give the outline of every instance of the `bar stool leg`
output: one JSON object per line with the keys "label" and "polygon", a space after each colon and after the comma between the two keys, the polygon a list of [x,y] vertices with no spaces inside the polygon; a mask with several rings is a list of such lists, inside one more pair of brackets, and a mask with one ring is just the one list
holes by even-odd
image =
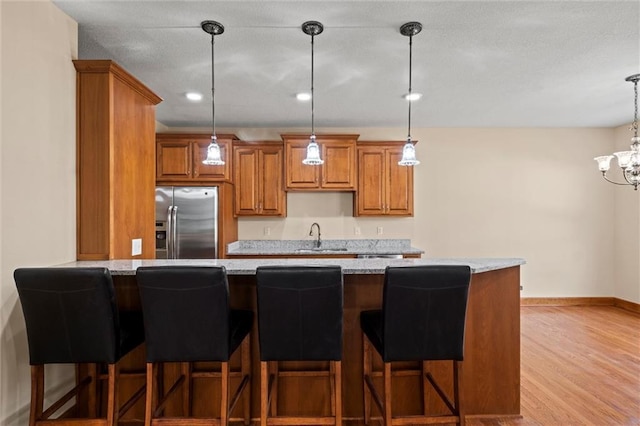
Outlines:
{"label": "bar stool leg", "polygon": [[151,426],[153,411],[156,404],[157,398],[157,378],[154,374],[155,367],[153,363],[146,363],[146,392],[145,409],[145,413],[144,426]]}
{"label": "bar stool leg", "polygon": [[221,415],[220,424],[223,426],[228,426],[228,422],[229,414],[228,410],[229,408],[229,377],[230,367],[229,362],[221,362]]}
{"label": "bar stool leg", "polygon": [[244,422],[245,426],[249,426],[251,422],[251,363],[250,340],[250,334],[248,334],[242,343],[241,350],[241,363],[242,381],[246,377],[248,377],[248,387],[243,390],[244,393],[243,398],[243,406]]}
{"label": "bar stool leg", "polygon": [[391,362],[385,362],[384,365],[384,422],[385,426],[392,426],[392,411],[391,404],[392,406],[391,395]]}
{"label": "bar stool leg", "polygon": [[372,364],[371,351],[371,347],[370,343],[368,339],[364,333],[362,333],[363,341],[363,397],[364,415],[364,419],[365,425],[368,425],[370,421],[371,411],[371,392],[367,383],[367,378],[371,376]]}
{"label": "bar stool leg", "polygon": [[459,419],[457,425],[461,426],[465,426],[466,422],[463,407],[461,404],[460,391],[461,387],[460,384],[461,378],[461,374],[460,370],[462,367],[462,363],[459,361],[453,361],[454,387],[454,403]]}
{"label": "bar stool leg", "polygon": [[269,389],[269,404],[271,416],[278,416],[278,397],[279,375],[279,361],[271,361],[270,363],[273,376],[273,387]]}
{"label": "bar stool leg", "polygon": [[334,372],[335,384],[335,389],[333,405],[335,406],[335,425],[338,426],[342,425],[342,376],[341,361],[332,361],[333,368]]}
{"label": "bar stool leg", "polygon": [[260,364],[261,365],[260,396],[261,399],[260,404],[260,426],[267,426],[267,419],[269,407],[268,405],[269,397],[269,375],[268,362],[262,360]]}
{"label": "bar stool leg", "polygon": [[191,417],[191,401],[192,383],[192,379],[191,368],[192,366],[190,362],[182,362],[181,365],[181,373],[185,379],[183,383],[183,389],[182,395],[183,399],[182,403],[183,407],[183,412],[185,417]]}
{"label": "bar stool leg", "polygon": [[423,399],[423,415],[428,416],[428,411],[429,389],[427,375],[428,370],[428,366],[427,361],[421,361],[421,388]]}
{"label": "bar stool leg", "polygon": [[107,419],[107,426],[113,426],[117,425],[118,419],[118,411],[117,404],[118,398],[117,389],[118,391],[117,381],[118,369],[115,364],[108,364],[108,386]]}
{"label": "bar stool leg", "polygon": [[335,399],[336,391],[336,379],[335,362],[330,360],[329,365],[329,371],[330,393],[331,416],[336,416],[336,397]]}
{"label": "bar stool leg", "polygon": [[30,411],[29,426],[35,426],[37,421],[41,416],[43,412],[44,394],[44,365],[33,365],[31,368],[31,400]]}

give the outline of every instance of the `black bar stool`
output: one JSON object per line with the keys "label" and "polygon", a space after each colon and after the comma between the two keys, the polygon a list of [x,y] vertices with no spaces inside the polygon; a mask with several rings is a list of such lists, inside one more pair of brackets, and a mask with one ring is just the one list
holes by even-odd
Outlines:
{"label": "black bar stool", "polygon": [[[117,361],[145,341],[141,312],[118,312],[114,288],[109,270],[102,268],[21,268],[13,272],[25,319],[31,367],[31,387],[30,426],[57,424],[61,426],[76,425],[91,426],[116,425],[120,416],[144,394],[144,386],[137,391],[121,408],[117,406],[120,375]],[[56,363],[91,363],[86,377],[76,379],[78,385],[44,411],[44,365]],[[49,419],[74,396],[80,396],[86,387],[88,409],[87,418]],[[99,379],[108,379],[106,418],[97,419],[99,408]],[[98,372],[97,362],[107,364],[108,373],[101,376]]]}
{"label": "black bar stool", "polygon": [[[261,426],[276,425],[342,424],[342,388],[341,371],[343,315],[343,285],[342,272],[340,266],[320,267],[258,267],[256,271],[258,316],[261,368]],[[300,375],[329,376],[331,400],[331,417],[324,416],[310,417],[277,416],[278,377]],[[279,371],[278,361],[321,361],[330,361],[329,371]],[[272,375],[268,372],[270,365],[275,370]],[[273,417],[269,417],[270,405]]]}
{"label": "black bar stool", "polygon": [[[231,310],[229,304],[229,288],[225,267],[204,267],[170,266],[166,267],[142,267],[137,269],[137,280],[141,298],[147,344],[147,399],[145,425],[163,424],[194,425],[228,424],[232,412],[239,399],[243,395],[243,418],[245,426],[250,424],[250,379],[251,360],[250,355],[250,331],[253,324],[253,311]],[[196,378],[221,378],[220,419],[191,418],[191,393],[192,381]],[[165,396],[158,393],[157,366],[164,362],[183,362],[182,373]],[[160,417],[169,398],[181,385],[183,392],[183,406],[185,417]],[[192,371],[192,363],[198,361],[215,361],[221,363],[221,372]],[[241,347],[241,372],[231,372],[229,360],[238,347]],[[240,377],[240,382],[233,398],[229,402],[230,382],[231,377]]]}
{"label": "black bar stool", "polygon": [[[463,360],[466,311],[471,269],[467,266],[417,266],[413,267],[386,267],[382,310],[361,312],[360,318],[363,335],[364,422],[369,425],[372,395],[384,418],[384,425],[450,423],[465,424],[464,413],[459,394],[461,361]],[[390,368],[393,361],[422,361],[422,369],[414,371],[421,376],[422,392],[426,395],[426,383],[430,384],[452,413],[446,416],[428,416],[425,403],[422,416],[392,417],[391,378],[399,372]],[[427,360],[453,360],[453,403],[427,369]],[[375,348],[384,363],[383,375],[384,399],[381,399],[373,384],[371,347]]]}

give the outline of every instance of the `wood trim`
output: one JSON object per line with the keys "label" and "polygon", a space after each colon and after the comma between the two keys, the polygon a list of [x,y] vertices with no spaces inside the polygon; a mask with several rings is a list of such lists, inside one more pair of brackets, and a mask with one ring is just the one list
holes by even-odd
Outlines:
{"label": "wood trim", "polygon": [[615,297],[562,297],[558,298],[520,298],[520,306],[614,306],[631,312],[640,313],[640,304]]}
{"label": "wood trim", "polygon": [[78,72],[89,73],[111,73],[124,83],[144,97],[155,105],[161,102],[163,99],[154,93],[146,86],[136,78],[130,74],[123,68],[115,62],[111,60],[73,60],[74,66]]}
{"label": "wood trim", "polygon": [[[357,140],[356,144],[358,148],[367,147],[388,147],[392,146],[402,148],[406,144],[406,140],[379,140],[373,141]],[[416,140],[411,140],[414,145],[419,142]]]}
{"label": "wood trim", "polygon": [[[211,139],[211,133],[175,133],[156,133],[156,140],[158,141],[166,139],[170,140],[181,139]],[[234,141],[239,141],[238,137],[234,134],[220,134],[216,134],[218,140],[223,139],[230,139]]]}
{"label": "wood trim", "polygon": [[613,305],[622,309],[639,314],[640,314],[640,304],[631,301],[623,300],[625,299],[614,298],[614,302]]}

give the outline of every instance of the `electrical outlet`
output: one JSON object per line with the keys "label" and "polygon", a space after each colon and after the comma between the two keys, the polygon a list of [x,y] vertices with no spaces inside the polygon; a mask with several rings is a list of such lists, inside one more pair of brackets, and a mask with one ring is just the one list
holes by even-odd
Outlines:
{"label": "electrical outlet", "polygon": [[354,235],[361,235],[361,230],[359,226],[355,226],[354,229]]}
{"label": "electrical outlet", "polygon": [[383,233],[383,228],[382,226],[378,226],[377,229],[377,233],[378,235],[382,235]]}
{"label": "electrical outlet", "polygon": [[520,289],[522,292],[523,288],[523,285],[520,285]]}
{"label": "electrical outlet", "polygon": [[264,227],[264,228],[263,232],[265,236],[267,236],[271,235],[271,231],[270,227]]}
{"label": "electrical outlet", "polygon": [[142,239],[132,239],[132,256],[142,255]]}

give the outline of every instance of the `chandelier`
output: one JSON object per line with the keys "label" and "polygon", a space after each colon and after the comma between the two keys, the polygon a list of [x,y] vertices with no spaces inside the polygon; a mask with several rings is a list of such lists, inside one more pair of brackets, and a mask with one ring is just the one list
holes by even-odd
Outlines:
{"label": "chandelier", "polygon": [[[636,191],[640,183],[640,138],[638,135],[638,83],[640,80],[640,74],[636,74],[626,78],[625,80],[634,83],[634,120],[630,128],[635,133],[631,139],[630,151],[626,151],[616,152],[612,155],[600,156],[594,158],[598,165],[604,179],[611,183],[618,185],[632,185]],[[618,164],[625,182],[615,182],[606,175],[610,168],[610,161],[616,156]]]}

